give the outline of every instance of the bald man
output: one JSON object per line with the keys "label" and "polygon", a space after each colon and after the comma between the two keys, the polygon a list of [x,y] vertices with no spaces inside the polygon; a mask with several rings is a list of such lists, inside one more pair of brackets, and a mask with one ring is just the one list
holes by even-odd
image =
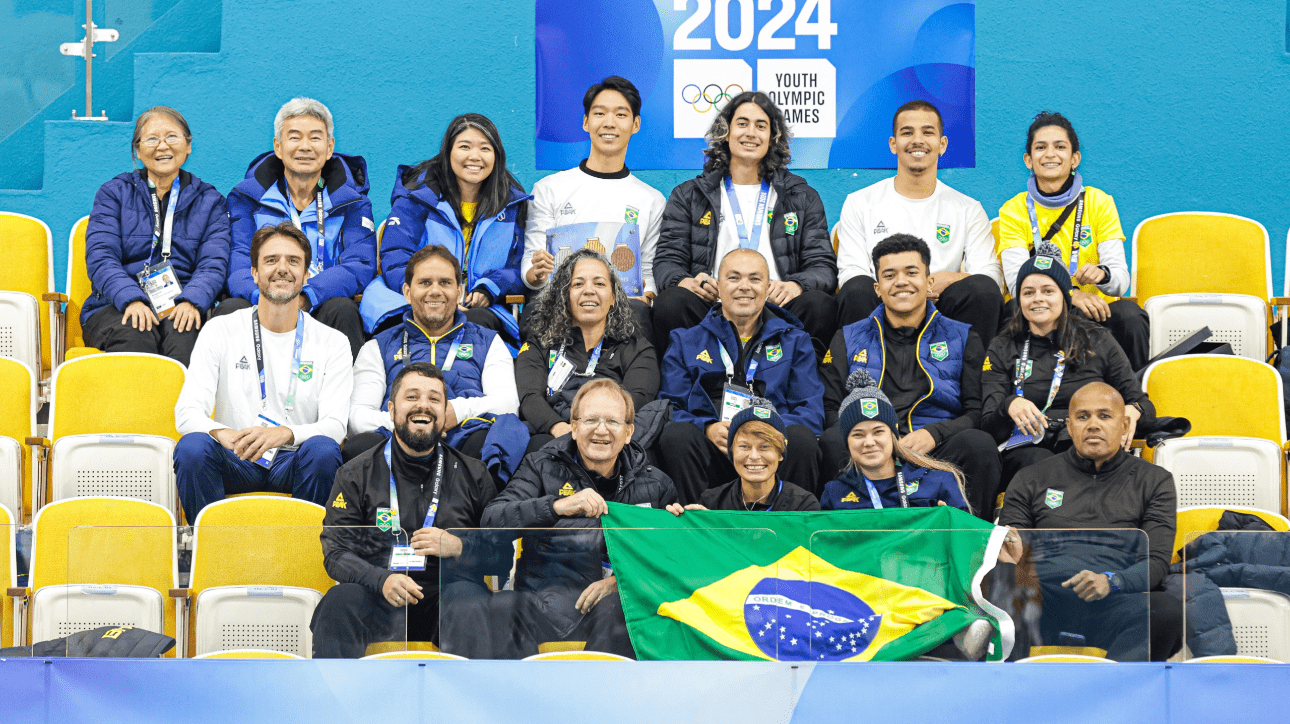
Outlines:
{"label": "bald man", "polygon": [[[1129,427],[1123,399],[1115,389],[1099,381],[1084,386],[1071,398],[1067,426],[1074,444],[1071,450],[1019,471],[1007,490],[999,524],[1022,529],[1072,529],[1072,533],[1025,534],[1044,594],[1041,628],[1043,640],[1031,645],[1086,645],[1106,649],[1109,657],[1118,660],[1147,660],[1150,639],[1150,660],[1165,660],[1181,647],[1181,603],[1161,590],[1172,556],[1176,525],[1176,491],[1170,472],[1124,452],[1121,442]],[[1140,533],[1093,529],[1137,529]]]}
{"label": "bald man", "polygon": [[755,397],[768,398],[784,422],[788,442],[785,458],[779,469],[781,478],[818,494],[819,448],[817,438],[823,427],[823,386],[818,376],[812,340],[794,316],[766,303],[771,281],[766,259],[754,250],[736,249],[722,259],[715,284],[718,302],[697,326],[673,330],[661,367],[662,384],[659,397],[673,402],[672,421],[661,434],[659,466],[675,481],[681,504],[699,503],[704,490],[735,480],[736,473],[727,453],[728,422]]}

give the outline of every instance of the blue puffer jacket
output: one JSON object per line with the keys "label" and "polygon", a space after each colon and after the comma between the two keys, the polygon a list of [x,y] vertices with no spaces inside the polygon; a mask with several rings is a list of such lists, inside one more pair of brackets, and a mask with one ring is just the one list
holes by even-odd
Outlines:
{"label": "blue puffer jacket", "polygon": [[[905,463],[901,469],[905,479],[907,499],[910,507],[934,507],[941,503],[967,511],[967,504],[953,475],[945,471],[918,467]],[[874,508],[862,474],[852,467],[848,467],[840,474],[838,479],[828,482],[821,497],[821,510],[870,509]],[[900,508],[900,500],[896,477],[873,481],[883,508]]]}
{"label": "blue puffer jacket", "polygon": [[407,262],[416,251],[428,245],[444,245],[461,263],[466,275],[466,292],[486,291],[494,301],[492,310],[518,339],[518,325],[504,303],[505,295],[526,293],[520,274],[520,264],[524,249],[524,221],[527,203],[532,197],[518,188],[511,188],[511,200],[498,216],[476,220],[468,251],[460,224],[450,204],[427,184],[410,190],[403,183],[414,168],[399,165],[391,198],[391,211],[386,223],[380,246],[380,273],[364,291],[362,310],[365,324],[369,332],[391,317],[407,309],[407,304],[401,292]]}
{"label": "blue puffer jacket", "polygon": [[724,346],[733,362],[735,384],[744,385],[750,359],[755,356],[758,363],[753,386],[755,394],[770,399],[786,425],[803,424],[818,436],[822,430],[824,389],[818,375],[814,348],[800,321],[790,313],[768,302],[762,315],[762,327],[748,344],[748,354],[740,355],[738,337],[734,325],[723,317],[719,306],[714,306],[700,324],[690,328],[673,330],[661,367],[662,383],[659,398],[673,402],[673,422],[691,422],[702,428],[721,419],[717,409],[727,377],[720,350]]}
{"label": "blue puffer jacket", "polygon": [[[146,264],[161,261],[161,245],[153,246],[153,208],[144,170],[120,174],[100,187],[96,195],[86,235],[86,264],[93,291],[83,304],[81,315],[82,323],[104,306],[110,305],[122,310],[134,301],[148,301],[136,277]],[[183,290],[177,301],[188,301],[203,312],[209,309],[223,287],[229,263],[230,229],[225,199],[216,189],[186,171],[181,170],[172,230],[171,261]]]}
{"label": "blue puffer jacket", "polygon": [[[924,372],[932,383],[930,393],[911,407],[906,423],[909,430],[917,430],[929,424],[958,417],[961,413],[961,377],[965,349],[971,326],[945,317],[928,301],[927,306],[928,319],[918,340],[918,357]],[[886,362],[885,347],[880,325],[885,313],[885,305],[880,305],[869,317],[847,326],[843,329],[850,373],[864,366],[881,385]]]}
{"label": "blue puffer jacket", "polygon": [[[325,185],[323,210],[326,239],[321,272],[308,279],[303,291],[315,308],[333,297],[352,297],[358,295],[373,277],[376,263],[376,246],[371,204],[366,195],[369,188],[366,165],[363,157],[336,154],[323,166],[322,177]],[[272,226],[291,219],[291,204],[284,190],[282,161],[269,151],[252,161],[245,177],[229,194],[229,213],[231,218],[232,242],[227,288],[232,295],[258,304],[259,290],[251,275],[250,244],[255,231],[265,226]],[[312,200],[299,215],[300,223],[318,255],[318,235],[316,206]]]}

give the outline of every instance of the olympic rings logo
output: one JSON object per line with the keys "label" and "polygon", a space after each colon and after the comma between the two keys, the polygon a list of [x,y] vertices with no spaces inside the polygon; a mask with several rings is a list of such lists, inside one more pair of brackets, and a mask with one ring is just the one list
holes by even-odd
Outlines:
{"label": "olympic rings logo", "polygon": [[[698,113],[705,113],[715,109],[719,112],[725,103],[731,100],[733,96],[743,92],[743,88],[737,84],[731,84],[723,88],[719,85],[714,83],[709,84],[701,89],[697,84],[690,83],[681,89],[681,100],[685,103],[691,105]],[[687,98],[688,92],[692,87],[695,92],[692,98]],[[706,103],[705,108],[699,108],[700,103]],[[731,89],[735,89],[732,94]]]}

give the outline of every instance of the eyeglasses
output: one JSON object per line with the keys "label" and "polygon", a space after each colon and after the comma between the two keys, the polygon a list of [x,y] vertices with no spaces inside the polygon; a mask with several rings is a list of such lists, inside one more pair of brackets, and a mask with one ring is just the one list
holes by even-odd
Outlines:
{"label": "eyeglasses", "polygon": [[593,430],[604,424],[610,432],[617,432],[621,430],[625,423],[619,420],[605,418],[591,417],[577,418],[577,421],[582,427],[588,430]]}
{"label": "eyeglasses", "polygon": [[[151,136],[141,141],[142,146],[150,148],[155,148],[162,142],[162,138]],[[169,146],[174,146],[179,144],[185,139],[181,136],[173,133],[164,137],[165,143]]]}

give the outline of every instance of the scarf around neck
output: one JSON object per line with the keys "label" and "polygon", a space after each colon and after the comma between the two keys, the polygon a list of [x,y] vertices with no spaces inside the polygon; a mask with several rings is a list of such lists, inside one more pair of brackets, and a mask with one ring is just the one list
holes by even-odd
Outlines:
{"label": "scarf around neck", "polygon": [[1027,192],[1030,198],[1037,204],[1046,208],[1054,209],[1063,208],[1074,202],[1083,191],[1082,177],[1077,170],[1073,174],[1073,181],[1066,191],[1054,196],[1048,196],[1039,191],[1033,174],[1027,181]]}

